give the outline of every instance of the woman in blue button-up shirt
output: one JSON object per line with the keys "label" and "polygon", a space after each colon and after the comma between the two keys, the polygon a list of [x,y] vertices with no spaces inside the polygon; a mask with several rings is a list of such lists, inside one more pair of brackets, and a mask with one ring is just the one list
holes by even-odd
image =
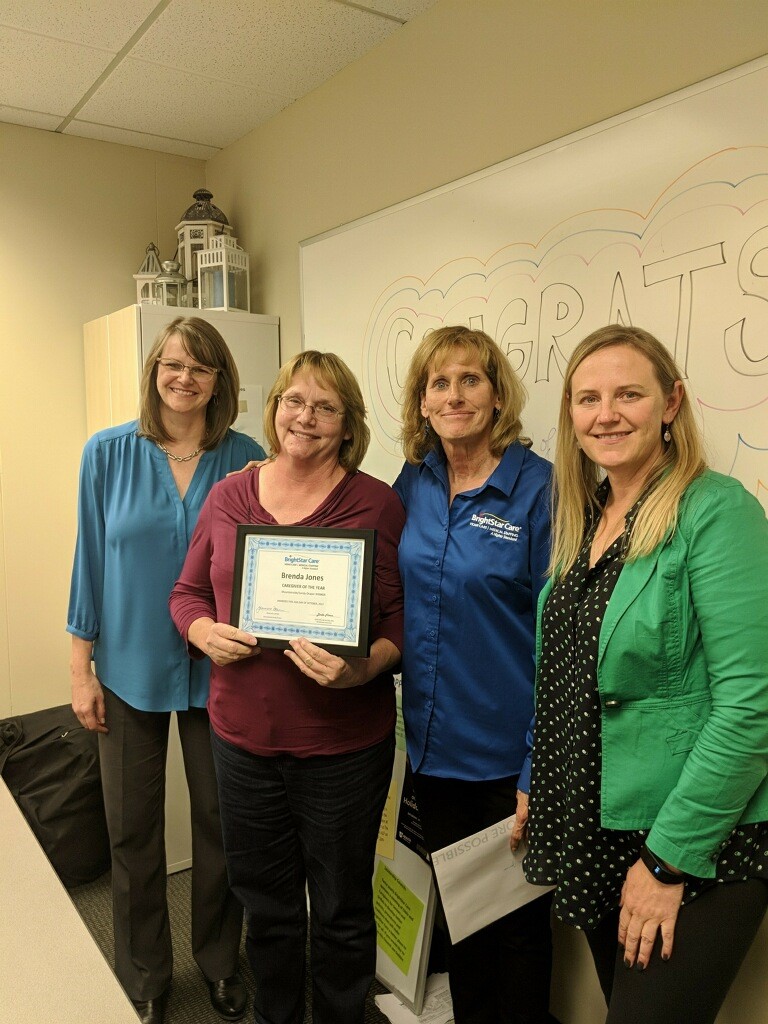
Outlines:
{"label": "woman in blue button-up shirt", "polygon": [[[503,352],[487,334],[462,327],[444,327],[428,334],[413,356],[405,386],[403,406],[403,444],[407,462],[394,485],[408,513],[398,553],[405,594],[405,631],[403,661],[403,708],[408,752],[427,848],[432,852],[515,814],[519,789],[526,792],[529,761],[527,734],[533,712],[535,613],[549,558],[550,511],[549,500],[550,464],[532,452],[519,420],[526,395]],[[456,1024],[541,1024],[547,1022],[551,960],[548,896],[544,896],[449,948],[450,984]]]}
{"label": "woman in blue button-up shirt", "polygon": [[238,414],[239,380],[236,366],[218,330],[201,318],[177,318],[163,330],[148,355],[142,378],[140,420],[98,432],[85,444],[80,477],[78,529],[67,629],[72,636],[71,672],[73,707],[84,727],[98,732],[103,786],[111,844],[116,973],[143,1021],[161,1024],[172,970],[171,940],[166,899],[164,828],[165,768],[170,712],[176,712],[190,794],[194,859],[192,890],[192,942],[194,955],[208,983],[211,1002],[220,1014],[232,1020],[244,1013],[246,993],[236,973],[243,913],[227,884],[207,710],[208,662],[192,662],[168,612],[168,597],[181,570],[200,509],[213,483],[249,460],[265,457],[262,448],[250,438],[229,429]]}

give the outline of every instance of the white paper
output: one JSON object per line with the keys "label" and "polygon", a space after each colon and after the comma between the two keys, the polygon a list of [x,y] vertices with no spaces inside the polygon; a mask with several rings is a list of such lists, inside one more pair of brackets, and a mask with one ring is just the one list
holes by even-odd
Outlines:
{"label": "white paper", "polygon": [[433,974],[426,980],[425,997],[421,1015],[417,1015],[397,999],[395,995],[380,995],[375,997],[375,1002],[380,1011],[394,1024],[453,1024],[453,1013],[448,980],[448,974]]}
{"label": "white paper", "polygon": [[281,623],[289,622],[291,626],[315,626],[319,628],[344,629],[349,615],[350,591],[350,557],[348,552],[330,552],[312,548],[306,556],[278,547],[274,549],[259,549],[257,555],[258,570],[248,606],[242,609],[241,617],[247,616],[255,620]]}
{"label": "white paper", "polygon": [[249,385],[241,385],[239,391],[239,412],[232,429],[250,436],[260,444],[264,446],[263,421],[264,404],[263,395],[263,388],[261,384]]}
{"label": "white paper", "polygon": [[509,846],[509,836],[516,818],[512,816],[488,828],[433,853],[432,861],[452,942],[455,943],[512,911],[549,891],[550,887],[528,884],[522,870],[522,861],[526,851],[522,845],[514,855]]}
{"label": "white paper", "polygon": [[312,529],[306,534],[292,527],[262,527],[243,527],[245,538],[242,550],[242,581],[239,589],[240,601],[237,617],[239,627],[266,642],[270,640],[288,640],[302,635],[317,644],[332,644],[351,649],[361,647],[365,625],[363,618],[364,575],[368,538]]}

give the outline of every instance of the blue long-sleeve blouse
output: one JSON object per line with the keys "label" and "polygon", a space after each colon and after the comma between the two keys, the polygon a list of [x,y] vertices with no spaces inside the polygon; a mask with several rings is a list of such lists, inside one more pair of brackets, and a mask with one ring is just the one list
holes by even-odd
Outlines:
{"label": "blue long-sleeve blouse", "polygon": [[496,779],[519,774],[521,787],[527,790],[530,756],[527,734],[533,714],[535,614],[538,596],[545,582],[550,546],[550,464],[517,442],[507,449],[496,469],[481,487],[456,495],[450,506],[447,467],[442,450],[432,450],[419,466],[405,464],[394,486],[406,509],[406,523],[399,546],[399,563],[405,594],[405,629],[402,668],[403,711],[408,753],[413,769],[425,774],[474,781]]}
{"label": "blue long-sleeve blouse", "polygon": [[217,449],[203,453],[182,502],[166,457],[151,440],[138,436],[136,421],[95,433],[86,444],[81,463],[78,512],[78,529],[66,631],[94,644],[95,671],[102,684],[134,708],[146,711],[169,711],[205,706],[208,694],[209,660],[190,662],[185,645],[170,619],[168,596],[180,574],[201,507],[213,484],[232,470],[241,469],[247,461],[265,458],[262,448],[251,438],[231,430]]}

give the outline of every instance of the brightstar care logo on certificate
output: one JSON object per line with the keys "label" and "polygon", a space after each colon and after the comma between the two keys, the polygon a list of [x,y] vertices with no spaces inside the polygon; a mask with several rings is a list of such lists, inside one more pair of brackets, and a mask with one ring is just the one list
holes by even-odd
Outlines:
{"label": "brightstar care logo on certificate", "polygon": [[492,513],[483,512],[480,514],[472,514],[469,526],[489,532],[494,537],[510,541],[517,541],[522,528]]}

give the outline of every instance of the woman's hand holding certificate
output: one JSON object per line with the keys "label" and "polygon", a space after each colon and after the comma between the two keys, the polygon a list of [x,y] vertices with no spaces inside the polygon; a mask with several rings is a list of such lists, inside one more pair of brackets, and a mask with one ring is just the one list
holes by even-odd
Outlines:
{"label": "woman's hand holding certificate", "polygon": [[227,666],[260,653],[257,639],[252,635],[225,623],[216,622],[211,618],[202,617],[194,621],[188,631],[188,641],[202,651],[218,666]]}

